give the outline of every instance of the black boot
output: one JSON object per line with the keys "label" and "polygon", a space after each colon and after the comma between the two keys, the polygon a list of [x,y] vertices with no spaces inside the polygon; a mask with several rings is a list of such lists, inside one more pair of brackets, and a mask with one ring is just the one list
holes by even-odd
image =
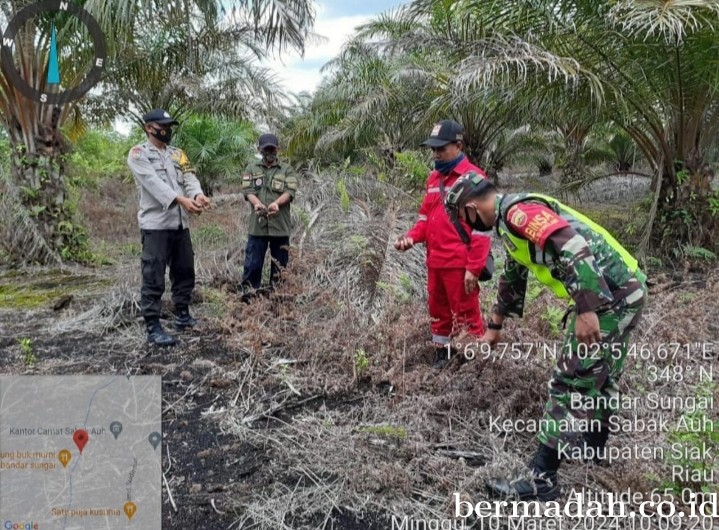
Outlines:
{"label": "black boot", "polygon": [[433,368],[437,370],[442,370],[449,362],[451,358],[458,354],[457,350],[453,347],[448,351],[447,346],[435,348],[435,357],[433,363]]}
{"label": "black boot", "polygon": [[241,295],[240,298],[241,303],[248,304],[252,302],[258,295],[257,290],[247,285],[242,284],[240,288]]}
{"label": "black boot", "polygon": [[487,481],[486,488],[490,496],[497,498],[525,501],[539,500],[544,502],[556,499],[560,494],[557,476],[557,472],[559,465],[559,457],[556,449],[552,449],[547,446],[541,444],[531,463],[532,475],[529,479],[523,478],[511,480],[504,478],[494,478]]}
{"label": "black boot", "polygon": [[146,327],[148,335],[148,342],[154,345],[163,347],[170,346],[174,346],[176,343],[176,339],[170,335],[166,333],[158,319],[154,319],[146,322]]}
{"label": "black boot", "polygon": [[599,432],[590,431],[583,434],[585,444],[585,448],[591,448],[590,452],[585,450],[585,454],[590,453],[594,456],[591,458],[585,459],[585,463],[591,464],[603,467],[607,467],[610,465],[603,456],[604,448],[609,436],[609,428],[603,425],[602,426]]}
{"label": "black boot", "polygon": [[192,317],[189,312],[188,308],[177,308],[175,320],[175,328],[179,331],[183,331],[188,328],[191,328],[197,325],[197,320]]}

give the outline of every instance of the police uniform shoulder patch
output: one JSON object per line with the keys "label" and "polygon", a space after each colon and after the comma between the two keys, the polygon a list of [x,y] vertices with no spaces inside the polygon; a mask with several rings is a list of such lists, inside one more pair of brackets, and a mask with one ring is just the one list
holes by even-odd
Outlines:
{"label": "police uniform shoulder patch", "polygon": [[179,148],[174,148],[170,156],[174,162],[178,162],[182,166],[189,165],[189,160],[184,150]]}
{"label": "police uniform shoulder patch", "polygon": [[141,146],[136,146],[132,148],[131,153],[131,157],[133,160],[137,160],[141,157],[143,150]]}

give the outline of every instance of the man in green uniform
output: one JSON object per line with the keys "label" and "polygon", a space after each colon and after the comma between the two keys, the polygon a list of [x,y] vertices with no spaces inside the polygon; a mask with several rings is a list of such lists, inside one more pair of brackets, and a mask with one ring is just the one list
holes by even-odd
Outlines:
{"label": "man in green uniform", "polygon": [[294,199],[298,186],[297,174],[290,165],[279,160],[279,141],[274,134],[263,134],[258,141],[258,149],[262,157],[261,161],[250,163],[247,167],[243,176],[242,185],[243,194],[252,206],[254,215],[250,217],[249,236],[246,248],[242,286],[245,293],[260,289],[265,255],[269,245],[272,260],[270,286],[274,287],[280,278],[280,271],[287,266],[289,255],[289,238],[291,230],[290,202]]}
{"label": "man in green uniform", "polygon": [[573,314],[549,386],[549,397],[538,435],[540,446],[531,463],[531,478],[511,480],[504,478],[488,480],[487,488],[491,495],[522,500],[552,500],[559,495],[557,472],[561,459],[581,454],[584,460],[599,462],[591,456],[601,452],[609,436],[609,418],[615,412],[607,406],[618,393],[617,383],[623,371],[629,334],[637,325],[647,298],[646,278],[633,257],[603,228],[585,216],[550,197],[531,193],[500,195],[490,182],[476,174],[468,173],[456,182],[447,196],[445,205],[451,218],[466,220],[473,230],[490,231],[494,228],[502,240],[507,256],[505,269],[499,281],[497,302],[483,340],[493,345],[500,341],[500,332],[505,317],[522,317],[527,280],[529,271],[561,298],[573,298]]}

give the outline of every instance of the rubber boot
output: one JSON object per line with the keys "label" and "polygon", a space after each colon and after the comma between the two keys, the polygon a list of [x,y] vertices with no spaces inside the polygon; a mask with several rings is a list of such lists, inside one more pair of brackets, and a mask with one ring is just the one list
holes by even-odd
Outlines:
{"label": "rubber boot", "polygon": [[451,346],[449,353],[446,346],[443,347],[435,347],[435,355],[433,363],[433,368],[436,370],[441,370],[449,363],[450,359],[458,354],[457,350]]}
{"label": "rubber boot", "polygon": [[609,463],[604,458],[600,458],[598,455],[599,450],[604,448],[610,434],[607,426],[602,425],[601,430],[598,432],[590,431],[592,432],[585,432],[583,435],[586,447],[594,449],[593,454],[593,458],[585,460],[585,463],[603,467],[609,467]]}
{"label": "rubber boot", "polygon": [[191,328],[197,325],[197,320],[192,317],[189,312],[189,309],[185,307],[181,307],[177,309],[175,319],[175,329],[178,331],[183,331],[188,328]]}
{"label": "rubber boot", "polygon": [[157,320],[151,320],[146,322],[146,327],[148,335],[148,342],[154,345],[164,347],[174,346],[176,343],[176,339],[165,332],[158,318]]}
{"label": "rubber boot", "polygon": [[557,450],[541,444],[530,464],[533,475],[529,478],[519,478],[511,480],[506,478],[495,478],[487,480],[486,487],[488,494],[495,498],[529,501],[537,500],[546,502],[556,499],[560,494],[560,489],[558,484],[557,473],[560,464]]}
{"label": "rubber boot", "polygon": [[250,286],[246,285],[242,285],[240,288],[241,295],[240,299],[241,303],[246,304],[250,304],[258,295],[258,290],[256,290]]}

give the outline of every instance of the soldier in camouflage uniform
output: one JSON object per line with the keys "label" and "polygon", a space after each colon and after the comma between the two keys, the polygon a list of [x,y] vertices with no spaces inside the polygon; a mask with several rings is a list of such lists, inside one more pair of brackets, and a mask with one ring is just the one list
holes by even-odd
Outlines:
{"label": "soldier in camouflage uniform", "polygon": [[[538,435],[540,446],[531,463],[532,478],[519,480],[493,479],[486,484],[491,495],[526,500],[552,500],[560,494],[556,475],[562,454],[566,456],[568,447],[582,446],[590,456],[606,444],[609,432],[609,418],[614,412],[603,405],[618,393],[617,383],[624,369],[629,334],[637,325],[647,298],[646,278],[633,257],[603,228],[585,216],[550,197],[531,193],[500,195],[492,184],[478,175],[469,173],[457,181],[448,195],[445,204],[452,218],[463,218],[474,230],[489,231],[495,228],[505,247],[507,258],[504,272],[499,281],[497,302],[483,340],[495,345],[499,340],[503,321],[507,317],[522,317],[526,286],[529,271],[561,298],[574,299],[573,314],[549,386],[549,397]],[[572,408],[572,393],[582,395],[582,406]]]}

